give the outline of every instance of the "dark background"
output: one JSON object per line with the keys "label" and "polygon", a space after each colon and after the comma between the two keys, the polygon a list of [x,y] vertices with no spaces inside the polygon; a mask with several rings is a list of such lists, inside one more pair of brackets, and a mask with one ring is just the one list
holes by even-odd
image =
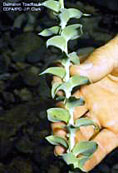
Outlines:
{"label": "dark background", "polygon": [[[45,81],[45,77],[39,77],[39,73],[44,69],[48,67],[50,63],[57,59],[60,52],[55,48],[51,47],[47,50],[45,46],[46,39],[38,36],[38,33],[43,29],[55,25],[57,22],[50,11],[42,7],[40,12],[2,12],[2,3],[1,1],[0,16],[0,173],[58,173],[62,172],[64,173],[68,172],[68,168],[65,163],[53,155],[53,147],[45,141],[44,137],[50,134],[50,127],[46,115],[46,109],[50,107],[54,104],[50,97],[50,91]],[[82,48],[89,47],[95,48],[101,46],[116,35],[118,31],[118,0],[66,0],[66,7],[75,7],[86,13],[91,14],[91,17],[83,17],[79,22],[83,24],[84,35],[80,39],[70,42],[70,50],[75,50],[79,53]],[[94,169],[91,173],[118,173],[118,151],[115,150],[107,156],[101,164]],[[26,2],[40,2],[42,1],[35,0],[31,1],[27,0]],[[14,0],[7,0],[4,2],[14,2]],[[15,2],[19,2],[21,0],[16,0]]]}

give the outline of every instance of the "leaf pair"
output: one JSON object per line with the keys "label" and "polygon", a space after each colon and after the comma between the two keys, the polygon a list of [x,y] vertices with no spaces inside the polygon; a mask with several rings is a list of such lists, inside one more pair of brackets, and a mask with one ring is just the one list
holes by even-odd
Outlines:
{"label": "leaf pair", "polygon": [[58,1],[52,0],[48,0],[42,3],[41,4],[41,5],[46,7],[56,12],[59,12],[60,8],[60,5]]}
{"label": "leaf pair", "polygon": [[[85,171],[83,167],[86,161],[89,160],[92,155],[96,150],[98,146],[95,142],[91,141],[82,141],[84,142],[77,143],[74,148],[72,152],[64,154],[63,153],[63,158],[65,162],[69,165],[73,165],[74,168],[79,168],[84,171]],[[82,155],[81,157],[77,158],[77,155],[80,155],[78,154]]]}
{"label": "leaf pair", "polygon": [[59,17],[61,22],[60,25],[62,29],[64,29],[68,22],[71,18],[77,18],[77,19],[81,18],[82,14],[82,12],[81,11],[77,9],[71,8],[68,9],[64,8],[65,9],[61,9],[61,14],[60,12]]}
{"label": "leaf pair", "polygon": [[61,145],[65,147],[66,148],[68,148],[68,144],[66,140],[63,138],[58,136],[54,136],[52,135],[47,137],[46,136],[46,140],[53,145]]}
{"label": "leaf pair", "polygon": [[55,92],[55,95],[59,90],[63,90],[65,93],[66,98],[69,98],[71,95],[71,93],[74,87],[80,86],[85,84],[89,83],[89,81],[87,77],[75,75],[76,76],[71,77],[68,82],[65,82],[59,85],[59,88],[58,86]]}
{"label": "leaf pair", "polygon": [[[66,27],[62,30],[61,35],[55,36],[51,38],[47,41],[47,47],[50,46],[54,46],[60,49],[64,52],[67,53],[67,44],[69,40],[73,40],[79,38],[82,33],[82,25],[80,24],[72,24],[74,25],[70,25]],[[48,30],[44,30],[42,34],[41,32],[40,35],[42,35],[43,34],[44,36],[44,32],[47,33],[49,33],[48,36],[52,34],[50,33],[55,34],[59,32],[59,28],[55,26],[54,28],[49,28]],[[46,34],[45,35],[46,37]]]}
{"label": "leaf pair", "polygon": [[[47,47],[50,46],[54,46],[60,49],[64,52],[67,52],[67,44],[69,40],[73,40],[79,38],[82,33],[82,25],[80,24],[72,24],[74,25],[70,25],[66,27],[62,30],[61,35],[55,36],[51,38],[47,41]],[[41,32],[40,31],[39,35],[44,36],[50,36],[55,34],[55,35],[59,33],[60,27],[56,26],[53,27],[45,29]]]}
{"label": "leaf pair", "polygon": [[[66,123],[68,123],[71,117],[71,115],[69,111],[70,111],[71,108],[72,110],[77,106],[83,105],[83,103],[84,103],[82,99],[77,99],[75,100],[74,98],[74,102],[67,102],[66,107],[66,108],[70,108],[68,110],[63,108],[51,108],[47,110],[48,120],[52,122],[58,122],[62,121]],[[73,125],[74,128],[77,129],[83,126],[89,126],[91,125],[95,127],[95,129],[99,129],[98,125],[92,120],[88,118],[80,118],[76,120],[75,121]],[[71,128],[70,129],[71,131]]]}

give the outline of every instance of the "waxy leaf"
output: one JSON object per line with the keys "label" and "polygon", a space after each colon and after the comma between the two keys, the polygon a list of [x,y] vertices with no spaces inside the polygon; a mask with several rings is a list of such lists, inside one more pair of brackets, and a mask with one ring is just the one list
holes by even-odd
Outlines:
{"label": "waxy leaf", "polygon": [[56,36],[51,38],[47,41],[47,48],[49,46],[53,46],[59,48],[64,52],[68,51],[66,50],[67,48],[67,43],[65,39],[61,36]]}
{"label": "waxy leaf", "polygon": [[71,153],[63,154],[62,156],[65,162],[69,165],[73,165],[74,170],[75,169],[78,168],[82,170],[83,171],[85,171],[83,167],[86,161],[90,159],[89,158],[88,156],[83,156],[79,158],[77,158],[74,154],[70,152]]}
{"label": "waxy leaf", "polygon": [[61,8],[61,12],[59,16],[61,22],[60,26],[61,24],[62,29],[64,29],[64,28],[67,24],[68,20],[69,22],[70,16],[68,9],[64,9],[66,8],[62,9]]}
{"label": "waxy leaf", "polygon": [[78,164],[78,158],[75,157],[73,153],[69,152],[71,153],[63,154],[63,156],[62,156],[65,162],[69,165],[73,165],[74,168],[78,168],[79,167]]}
{"label": "waxy leaf", "polygon": [[75,127],[80,128],[82,126],[88,126],[93,125],[97,130],[99,128],[97,124],[92,120],[88,118],[79,118],[81,119],[77,119],[75,122]]}
{"label": "waxy leaf", "polygon": [[53,27],[45,29],[41,32],[40,31],[39,35],[47,37],[48,36],[55,35],[53,34],[58,34],[60,27],[56,26]]}
{"label": "waxy leaf", "polygon": [[65,100],[65,96],[58,96],[56,99],[56,101],[64,101]]}
{"label": "waxy leaf", "polygon": [[62,29],[64,29],[68,22],[71,18],[77,18],[77,19],[81,17],[83,13],[79,10],[78,9],[70,8],[69,9],[63,8],[65,9],[61,9],[61,12],[59,16],[61,22],[60,26],[61,24]]}
{"label": "waxy leaf", "polygon": [[47,69],[40,74],[40,75],[48,73],[51,74],[55,75],[61,78],[65,78],[64,77],[66,73],[65,69],[62,67],[51,67]]}
{"label": "waxy leaf", "polygon": [[68,145],[65,139],[61,137],[57,136],[55,136],[51,135],[51,136],[46,137],[46,140],[53,145],[61,145],[65,147],[66,148],[68,148]]}
{"label": "waxy leaf", "polygon": [[80,64],[80,61],[78,56],[76,52],[73,52],[69,54],[69,57],[72,63],[78,65],[76,64]]}
{"label": "waxy leaf", "polygon": [[79,86],[85,84],[87,84],[89,81],[87,77],[75,75],[76,76],[71,77],[68,82],[63,83],[57,88],[56,92],[60,91],[58,90],[63,90],[65,92],[66,96],[66,98],[69,98],[71,96],[71,92],[74,87]]}
{"label": "waxy leaf", "polygon": [[71,18],[77,18],[77,19],[81,18],[83,14],[80,10],[74,8],[70,8],[68,9],[70,17]]}
{"label": "waxy leaf", "polygon": [[58,1],[52,0],[48,0],[44,2],[41,4],[41,5],[46,7],[56,12],[59,12],[60,8],[60,5]]}
{"label": "waxy leaf", "polygon": [[[66,40],[66,41],[73,40],[79,38],[82,33],[82,25],[80,24],[72,24],[74,25],[70,25],[64,28],[61,34]],[[79,28],[81,29],[78,29]]]}
{"label": "waxy leaf", "polygon": [[52,85],[51,94],[52,98],[56,97],[55,96],[56,90],[60,85],[60,84],[61,83],[57,82]]}
{"label": "waxy leaf", "polygon": [[81,98],[78,99],[74,97],[70,97],[67,101],[66,103],[66,107],[69,111],[71,109],[72,111],[75,107],[79,106],[82,106],[84,104],[84,100]]}
{"label": "waxy leaf", "polygon": [[61,108],[51,108],[47,110],[48,118],[49,121],[54,122],[64,121],[64,122],[68,123],[70,116],[69,112],[65,109]]}
{"label": "waxy leaf", "polygon": [[96,150],[98,146],[99,145],[95,142],[91,141],[83,141],[78,143],[77,143],[73,149],[72,153],[76,156],[80,155],[78,154],[83,154],[85,156],[91,156]]}

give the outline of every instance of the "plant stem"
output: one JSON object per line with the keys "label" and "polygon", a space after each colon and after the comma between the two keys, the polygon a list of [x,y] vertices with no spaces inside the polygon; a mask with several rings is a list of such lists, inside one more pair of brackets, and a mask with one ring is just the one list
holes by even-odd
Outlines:
{"label": "plant stem", "polygon": [[61,8],[64,8],[64,0],[59,0],[60,2]]}

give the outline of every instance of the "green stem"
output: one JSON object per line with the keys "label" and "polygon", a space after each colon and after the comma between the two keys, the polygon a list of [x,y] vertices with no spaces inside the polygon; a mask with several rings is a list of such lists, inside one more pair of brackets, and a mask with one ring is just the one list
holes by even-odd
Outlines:
{"label": "green stem", "polygon": [[64,8],[64,0],[59,0],[61,7],[62,8]]}
{"label": "green stem", "polygon": [[67,152],[71,152],[75,144],[75,137],[76,129],[72,128],[71,128],[70,124],[68,127],[69,135],[68,133],[69,137],[69,147]]}

